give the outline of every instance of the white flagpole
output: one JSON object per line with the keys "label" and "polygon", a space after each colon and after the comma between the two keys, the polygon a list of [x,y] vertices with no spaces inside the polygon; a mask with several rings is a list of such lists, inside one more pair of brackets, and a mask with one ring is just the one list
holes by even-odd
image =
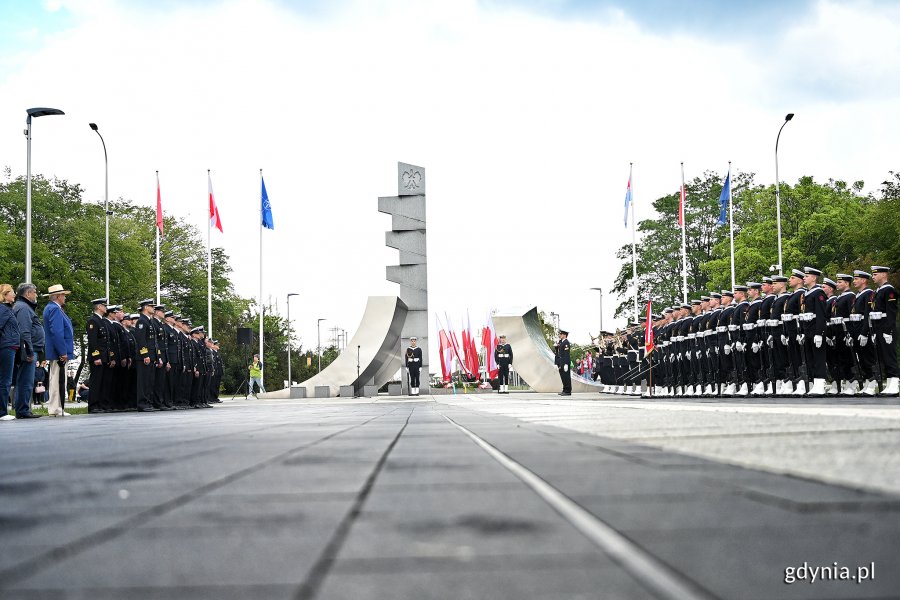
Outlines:
{"label": "white flagpole", "polygon": [[634,304],[635,322],[639,321],[638,296],[638,283],[636,263],[636,228],[634,203],[635,205],[633,178],[632,180],[633,168],[633,163],[629,163],[629,182],[631,186],[631,209],[632,231],[632,252],[633,272],[634,294]]}
{"label": "white flagpole", "polygon": [[207,337],[211,339],[213,334],[212,319],[212,307],[211,303],[212,297],[211,274],[211,223],[209,215],[209,197],[212,192],[211,185],[210,171],[208,168],[208,181],[209,185],[207,201],[207,207],[206,211],[207,217],[208,238],[207,253],[208,289],[208,306]]}
{"label": "white flagpole", "polygon": [[[156,229],[156,303],[158,306],[161,302],[160,287],[160,237],[159,224],[157,223],[155,227]],[[160,194],[158,171],[157,169],[156,174],[158,190],[158,195]],[[157,207],[158,212],[160,207],[158,202]],[[157,200],[159,201],[159,195]]]}
{"label": "white flagpole", "polygon": [[730,180],[730,172],[731,160],[728,163],[729,198],[728,196],[729,208],[730,243],[731,279],[731,289],[733,292],[735,285],[735,264],[734,241],[733,209],[732,190],[733,186]]}
{"label": "white flagpole", "polygon": [[259,346],[260,364],[262,365],[260,379],[262,383],[264,381],[263,343],[264,327],[263,314],[264,310],[263,305],[263,242],[262,207],[262,169],[260,169],[260,194],[259,241],[260,245],[259,258],[260,262],[259,275]]}
{"label": "white flagpole", "polygon": [[683,162],[681,162],[682,188],[680,192],[679,213],[681,222],[682,244],[682,255],[683,263],[682,267],[683,285],[683,302],[687,304],[687,272],[686,249],[686,216],[685,212],[686,198],[686,193],[684,181],[684,173]]}

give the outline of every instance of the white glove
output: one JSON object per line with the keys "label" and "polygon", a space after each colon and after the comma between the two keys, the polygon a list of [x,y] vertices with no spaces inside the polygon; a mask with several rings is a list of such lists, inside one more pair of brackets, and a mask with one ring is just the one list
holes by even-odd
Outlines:
{"label": "white glove", "polygon": [[724,347],[724,352],[726,355],[730,355],[731,351],[731,345],[726,344]]}
{"label": "white glove", "polygon": [[805,341],[805,334],[798,334],[796,338],[798,344],[803,345]]}
{"label": "white glove", "polygon": [[769,347],[770,348],[774,348],[774,337],[771,335],[769,335],[766,342]]}
{"label": "white glove", "polygon": [[892,334],[884,333],[883,334],[884,339],[887,344],[891,344],[893,340],[893,338]]}
{"label": "white glove", "polygon": [[781,338],[782,345],[786,346],[789,344],[789,340],[787,336],[783,334],[779,337]]}
{"label": "white glove", "polygon": [[844,338],[844,342],[847,347],[852,347],[853,345],[853,340],[852,336],[848,333]]}
{"label": "white glove", "polygon": [[820,335],[815,335],[813,339],[815,347],[817,348],[821,348],[822,344],[822,336]]}
{"label": "white glove", "polygon": [[758,353],[760,349],[760,343],[758,342],[751,344],[752,353]]}
{"label": "white glove", "polygon": [[[697,350],[695,354],[697,359],[699,359],[701,356],[701,351],[699,350]],[[889,341],[888,343],[890,343]]]}
{"label": "white glove", "polygon": [[825,339],[826,343],[830,346],[833,347],[835,346],[835,342],[834,339],[829,337]]}
{"label": "white glove", "polygon": [[868,341],[868,336],[862,335],[858,335],[859,346],[862,347],[866,346],[866,345]]}
{"label": "white glove", "polygon": [[566,372],[568,372],[569,368],[569,365],[567,364],[566,363],[563,367],[563,371]]}

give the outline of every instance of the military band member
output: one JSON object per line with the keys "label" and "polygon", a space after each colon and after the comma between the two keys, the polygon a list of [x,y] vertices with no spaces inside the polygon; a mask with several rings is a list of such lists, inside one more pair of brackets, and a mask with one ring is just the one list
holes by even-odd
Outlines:
{"label": "military band member", "polygon": [[405,358],[405,363],[408,373],[409,396],[419,396],[420,375],[420,371],[422,364],[422,352],[421,348],[417,347],[417,338],[413,335],[410,339],[410,346],[406,349]]}
{"label": "military band member", "polygon": [[896,352],[896,323],[898,306],[897,291],[888,281],[889,268],[882,266],[872,266],[873,280],[878,287],[874,295],[872,303],[872,309],[869,316],[872,323],[872,340],[878,355],[878,359],[884,384],[881,395],[896,396],[900,393],[900,370],[898,366]]}
{"label": "military band member", "polygon": [[568,339],[568,332],[564,330],[559,330],[559,341],[554,345],[555,355],[555,363],[559,371],[562,384],[562,390],[559,395],[567,396],[571,395],[571,377],[570,364],[571,360],[570,351],[570,343]]}
{"label": "military band member", "polygon": [[513,352],[510,344],[507,343],[505,335],[500,335],[498,344],[494,351],[494,359],[498,369],[498,384],[499,386],[498,393],[503,394],[508,394],[509,372],[509,368],[513,361]]}

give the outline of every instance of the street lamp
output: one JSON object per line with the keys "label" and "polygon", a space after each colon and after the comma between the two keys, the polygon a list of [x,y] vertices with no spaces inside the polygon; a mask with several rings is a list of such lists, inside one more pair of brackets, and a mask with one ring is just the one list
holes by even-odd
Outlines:
{"label": "street lamp", "polygon": [[602,304],[603,296],[603,292],[602,288],[597,287],[593,287],[589,289],[599,291],[600,299],[600,329],[602,335],[603,327],[603,309]]}
{"label": "street lamp", "polygon": [[320,327],[320,323],[327,319],[323,318],[319,318],[317,321],[317,344],[318,366],[317,373],[321,371],[321,350]]}
{"label": "street lamp", "polygon": [[27,138],[27,164],[26,187],[26,235],[25,282],[31,283],[32,249],[31,238],[32,240],[31,197],[31,139],[32,117],[38,117],[52,115],[65,115],[63,111],[53,108],[32,108],[26,109],[27,117],[25,134]]}
{"label": "street lamp", "polygon": [[109,219],[110,213],[108,205],[108,160],[105,142],[95,123],[89,123],[90,128],[97,133],[101,140],[104,149],[105,169],[105,197],[104,201],[105,223],[105,266],[106,296],[107,300],[110,301],[110,292],[109,285],[110,281],[109,272]]}
{"label": "street lamp", "polygon": [[782,241],[781,240],[781,222],[780,199],[780,192],[778,168],[778,146],[781,133],[785,125],[794,117],[794,113],[788,113],[785,118],[784,122],[779,130],[778,135],[776,139],[775,154],[776,182],[776,200],[777,222],[778,250],[778,269],[779,275],[783,275]]}
{"label": "street lamp", "polygon": [[287,338],[288,352],[287,351],[288,359],[288,389],[290,389],[292,385],[291,370],[291,331],[290,308],[290,297],[300,295],[296,293],[287,293],[287,316],[288,334]]}

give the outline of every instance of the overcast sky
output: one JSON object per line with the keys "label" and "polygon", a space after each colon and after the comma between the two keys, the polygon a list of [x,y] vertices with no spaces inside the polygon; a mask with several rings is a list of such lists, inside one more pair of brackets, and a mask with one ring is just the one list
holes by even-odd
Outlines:
{"label": "overcast sky", "polygon": [[[589,287],[611,288],[619,265],[613,252],[631,237],[621,222],[629,162],[633,161],[637,219],[651,217],[651,199],[678,190],[681,160],[688,180],[705,169],[753,171],[761,184],[774,181],[774,141],[786,112],[797,113],[782,135],[779,166],[782,179],[791,182],[804,175],[864,182],[869,192],[900,166],[900,4],[891,1],[805,2],[487,0],[315,1],[171,1],[55,0],[43,2],[0,1],[0,164],[19,176],[26,171],[25,108],[40,106],[61,108],[67,116],[34,120],[33,171],[82,183],[91,202],[103,198],[103,148],[87,123],[97,122],[108,146],[110,195],[150,206],[155,202],[155,171],[159,169],[164,211],[187,218],[206,231],[206,169],[210,170],[226,233],[212,237],[230,256],[239,295],[259,295],[259,168],[263,168],[277,228],[265,236],[264,297],[276,301],[283,314],[286,293],[297,292],[290,315],[305,347],[315,346],[317,320],[354,333],[369,295],[398,294],[397,286],[385,281],[385,266],[397,263],[397,252],[383,246],[391,218],[377,212],[377,196],[396,194],[396,162],[425,166],[428,179],[429,310],[463,319],[468,308],[474,328],[489,310],[534,306],[557,313],[577,343],[599,329],[599,295]],[[616,297],[605,296],[605,327],[611,328]],[[437,369],[432,329],[432,370]]]}

